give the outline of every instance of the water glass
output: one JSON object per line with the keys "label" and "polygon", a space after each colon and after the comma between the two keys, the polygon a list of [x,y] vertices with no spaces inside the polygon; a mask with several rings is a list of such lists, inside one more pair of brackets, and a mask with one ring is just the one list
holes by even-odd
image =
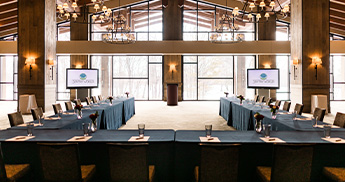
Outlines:
{"label": "water glass", "polygon": [[62,119],[60,118],[62,118],[63,110],[58,110],[58,118]]}
{"label": "water glass", "polygon": [[324,125],[324,137],[326,138],[330,138],[331,132],[331,126],[333,125]]}
{"label": "water glass", "polygon": [[270,138],[271,124],[265,124],[263,125],[264,127],[265,138]]}
{"label": "water glass", "polygon": [[89,133],[90,123],[83,123],[82,126],[83,124],[83,128],[84,136],[89,136]]}
{"label": "water glass", "polygon": [[206,138],[211,138],[212,126],[213,125],[205,125],[206,134]]}
{"label": "water glass", "polygon": [[27,126],[27,136],[33,136],[33,133],[34,123],[28,123]]}
{"label": "water glass", "polygon": [[139,136],[140,138],[144,137],[144,134],[145,124],[138,124]]}
{"label": "water glass", "polygon": [[292,115],[293,117],[293,121],[296,121],[297,116],[297,112],[295,110]]}
{"label": "water glass", "polygon": [[42,120],[43,121],[45,117],[44,115],[39,115],[38,122],[39,122],[39,126],[43,126]]}
{"label": "water glass", "polygon": [[317,120],[318,118],[313,116],[311,117],[312,121],[312,125],[315,129],[317,126]]}

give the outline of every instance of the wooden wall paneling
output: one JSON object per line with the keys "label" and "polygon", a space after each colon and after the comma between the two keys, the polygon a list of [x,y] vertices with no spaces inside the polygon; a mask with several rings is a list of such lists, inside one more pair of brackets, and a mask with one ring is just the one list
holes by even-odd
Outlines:
{"label": "wooden wall paneling", "polygon": [[[55,4],[48,0],[19,0],[18,5],[19,9],[18,14],[18,77],[18,95],[27,94],[35,94],[36,96],[38,106],[43,107],[44,111],[52,109],[51,104],[55,102],[55,89],[52,82],[46,92],[46,87],[45,89],[47,74],[46,69],[48,56],[55,59],[56,49],[56,38],[55,34],[56,30],[55,26],[55,11],[56,7]],[[29,65],[25,65],[26,58],[35,58],[35,65],[32,65],[32,77],[30,80],[29,71]],[[45,95],[49,94],[50,99],[47,103]]]}
{"label": "wooden wall paneling", "polygon": [[174,0],[168,0],[168,5],[167,7],[163,9],[163,40],[183,40],[183,35],[182,31],[183,27],[182,26],[183,8],[179,7],[178,1]]}

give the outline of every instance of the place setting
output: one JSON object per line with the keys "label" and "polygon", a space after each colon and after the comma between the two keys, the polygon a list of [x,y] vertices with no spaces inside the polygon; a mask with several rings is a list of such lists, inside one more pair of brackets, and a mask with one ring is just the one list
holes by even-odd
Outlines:
{"label": "place setting", "polygon": [[145,124],[138,124],[138,128],[139,136],[133,136],[127,141],[130,142],[147,142],[149,140],[150,136],[144,136],[145,126]]}
{"label": "place setting", "polygon": [[18,136],[8,139],[5,140],[7,141],[25,141],[35,138],[35,136],[33,134],[34,127],[34,123],[28,123],[26,124],[27,130],[27,136]]}
{"label": "place setting", "polygon": [[218,137],[213,137],[211,136],[212,132],[212,125],[210,124],[206,124],[205,127],[205,132],[206,136],[204,137],[200,136],[199,139],[202,142],[221,142]]}

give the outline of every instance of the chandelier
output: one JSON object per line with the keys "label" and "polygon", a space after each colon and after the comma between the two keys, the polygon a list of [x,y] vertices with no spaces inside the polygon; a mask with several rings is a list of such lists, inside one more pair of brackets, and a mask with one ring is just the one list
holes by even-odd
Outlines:
{"label": "chandelier", "polygon": [[119,12],[116,16],[115,14],[112,20],[113,20],[111,25],[108,25],[107,29],[108,33],[104,34],[102,34],[102,38],[103,42],[113,44],[128,44],[135,43],[135,33],[131,31],[131,27],[129,26],[127,22],[127,18],[122,14],[121,15],[120,0],[119,1]]}
{"label": "chandelier", "polygon": [[[102,9],[103,13],[101,14],[95,14],[91,16],[91,23],[94,24],[102,24],[111,22],[111,18],[112,10],[104,5],[104,0],[91,0],[92,4],[86,5],[88,4],[84,4],[81,10],[79,7],[76,0],[71,4],[67,2],[67,0],[62,4],[58,4],[57,7],[57,17],[62,20],[71,21],[75,23],[81,23],[88,24],[89,7],[94,9],[96,13],[97,12]],[[81,21],[77,21],[77,18],[83,18],[83,20]],[[97,23],[96,20],[101,20]]]}
{"label": "chandelier", "polygon": [[[238,25],[236,24],[235,23],[235,16],[234,18],[233,14],[228,14],[228,8],[227,8],[226,9],[225,15],[224,13],[219,19],[219,23],[217,27],[216,25],[214,28],[215,31],[209,33],[210,35],[210,41],[213,43],[235,43],[242,42],[242,41],[244,38],[244,34],[237,34],[235,37],[235,31],[239,29]],[[226,7],[227,7],[227,6],[227,0],[226,1]]]}
{"label": "chandelier", "polygon": [[[235,7],[232,12],[233,15],[237,21],[248,22],[253,22],[257,23],[261,22],[265,22],[265,21],[260,21],[261,18],[266,18],[266,22],[270,19],[268,18],[273,15],[276,15],[276,20],[283,19],[285,19],[290,11],[290,8],[288,4],[284,5],[284,7],[282,7],[281,3],[277,0],[272,0],[266,4],[265,0],[241,0],[244,5],[242,9],[242,12],[246,11],[247,7],[250,7],[250,11],[247,15],[247,19],[244,18],[244,14],[243,12],[242,15],[239,14],[239,8]],[[264,17],[261,16],[263,15]]]}

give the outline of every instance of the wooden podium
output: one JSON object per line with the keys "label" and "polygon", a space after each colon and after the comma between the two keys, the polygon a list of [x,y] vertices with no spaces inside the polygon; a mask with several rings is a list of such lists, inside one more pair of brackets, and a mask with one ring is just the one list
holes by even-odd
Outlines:
{"label": "wooden podium", "polygon": [[177,83],[167,83],[167,105],[170,106],[177,106],[178,104],[178,88],[179,84]]}

